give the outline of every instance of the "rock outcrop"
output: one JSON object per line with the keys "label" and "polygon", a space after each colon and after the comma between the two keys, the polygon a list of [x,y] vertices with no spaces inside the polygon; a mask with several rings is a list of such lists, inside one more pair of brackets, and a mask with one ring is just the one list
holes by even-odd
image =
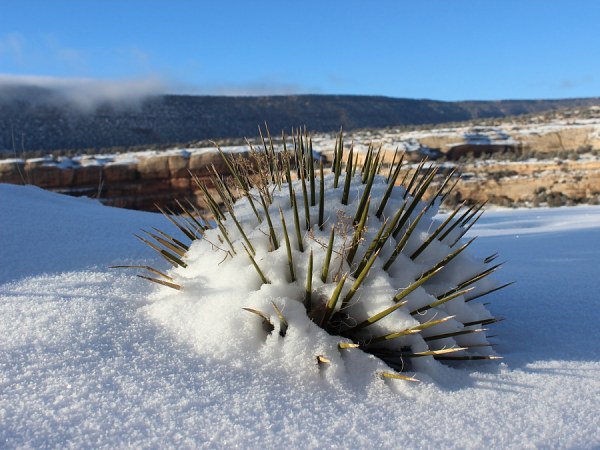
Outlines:
{"label": "rock outcrop", "polygon": [[[84,195],[99,199],[106,205],[135,209],[155,211],[157,206],[177,208],[174,199],[189,199],[201,208],[205,205],[202,196],[190,176],[190,172],[205,182],[213,169],[224,177],[231,173],[218,151],[198,149],[194,151],[176,150],[161,152],[149,152],[111,157],[85,157],[65,160],[48,158],[0,161],[0,182],[18,184],[33,184],[43,188],[71,195]],[[464,177],[454,191],[454,201],[468,200],[472,202],[483,201],[503,206],[547,204],[551,206],[582,203],[600,203],[600,159],[591,157],[577,160],[548,160],[516,162],[492,162],[468,164],[462,167]],[[384,166],[393,161],[393,152],[387,150],[383,157]],[[238,151],[239,157],[247,157],[247,153]],[[328,153],[323,153],[324,159],[332,156]]]}
{"label": "rock outcrop", "polygon": [[187,198],[202,206],[203,202],[199,191],[191,179],[190,172],[205,182],[213,167],[219,174],[227,176],[230,171],[217,151],[206,151],[193,153],[182,150],[163,152],[144,152],[138,155],[119,158],[88,157],[65,160],[49,158],[41,158],[26,160],[0,160],[0,182],[16,184],[31,184],[60,193],[79,196],[83,195],[100,199],[105,205],[134,209],[156,211],[155,204],[165,207],[175,207],[174,199]]}

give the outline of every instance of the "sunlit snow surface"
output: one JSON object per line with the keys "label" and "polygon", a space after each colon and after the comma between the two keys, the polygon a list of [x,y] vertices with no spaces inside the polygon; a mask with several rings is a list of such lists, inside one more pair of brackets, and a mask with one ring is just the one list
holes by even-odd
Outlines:
{"label": "sunlit snow surface", "polygon": [[150,226],[169,228],[161,216],[103,207],[94,201],[70,198],[27,187],[0,185],[0,448],[30,447],[93,448],[151,447],[330,448],[445,448],[510,447],[592,448],[600,446],[600,375],[600,312],[600,207],[488,211],[470,234],[482,236],[472,245],[472,252],[484,257],[497,251],[508,262],[497,278],[518,283],[489,297],[491,312],[507,319],[492,326],[503,362],[474,364],[444,371],[443,379],[418,383],[384,382],[366,370],[355,375],[345,373],[338,385],[335,376],[309,374],[303,382],[286,367],[254,367],[251,353],[232,360],[212,356],[151,318],[153,287],[125,272],[106,269],[110,264],[156,263],[156,258],[131,235]]}

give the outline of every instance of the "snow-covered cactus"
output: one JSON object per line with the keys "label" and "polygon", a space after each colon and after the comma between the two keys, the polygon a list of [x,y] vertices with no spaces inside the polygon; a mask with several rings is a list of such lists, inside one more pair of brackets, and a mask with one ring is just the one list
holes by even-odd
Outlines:
{"label": "snow-covered cactus", "polygon": [[219,312],[225,318],[234,316],[248,324],[236,331],[249,333],[248,340],[278,339],[280,346],[300,337],[327,343],[313,348],[309,363],[321,368],[333,364],[347,352],[364,352],[383,360],[390,369],[378,372],[384,377],[414,380],[406,371],[425,372],[438,361],[488,360],[497,359],[486,336],[487,326],[497,321],[478,299],[503,287],[487,277],[501,266],[495,263],[496,254],[483,259],[470,256],[467,249],[474,239],[464,242],[463,236],[481,215],[483,205],[460,206],[438,219],[438,208],[455,186],[456,173],[442,174],[439,166],[423,162],[417,165],[405,163],[401,154],[384,168],[381,151],[371,146],[360,166],[352,147],[345,152],[341,132],[336,141],[332,166],[326,169],[314,157],[310,135],[297,131],[290,142],[283,138],[283,148],[276,150],[272,138],[263,139],[264,149],[251,152],[250,162],[220,152],[231,172],[227,177],[214,173],[210,189],[196,178],[211,216],[209,221],[190,203],[180,203],[181,214],[162,211],[192,243],[188,244],[162,231],[141,238],[176,268],[167,273],[146,267],[153,274],[140,276],[177,291],[170,296],[200,303],[218,291]]}

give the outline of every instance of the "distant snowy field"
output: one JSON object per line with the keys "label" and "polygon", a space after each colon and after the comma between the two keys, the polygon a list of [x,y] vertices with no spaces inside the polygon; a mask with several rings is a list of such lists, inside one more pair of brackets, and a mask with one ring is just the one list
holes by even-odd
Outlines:
{"label": "distant snowy field", "polygon": [[31,188],[0,184],[0,448],[113,448],[150,447],[195,448],[199,447],[280,448],[600,448],[600,225],[600,207],[488,211],[470,234],[480,236],[471,251],[483,256],[499,251],[507,266],[497,275],[503,281],[517,280],[517,284],[490,296],[492,313],[507,318],[494,326],[498,353],[506,358],[500,363],[469,364],[450,370],[444,382],[386,382],[376,379],[356,389],[323,378],[319,383],[300,383],[284,371],[263,370],[210,358],[197,352],[184,335],[177,335],[154,322],[148,313],[153,286],[126,272],[107,269],[110,264],[157,264],[153,254],[131,235],[141,228],[169,228],[160,215],[104,207],[95,201],[62,196]]}

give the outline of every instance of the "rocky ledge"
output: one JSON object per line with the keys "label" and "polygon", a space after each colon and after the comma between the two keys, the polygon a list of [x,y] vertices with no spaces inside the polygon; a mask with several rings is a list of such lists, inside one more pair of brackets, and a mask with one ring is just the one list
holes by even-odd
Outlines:
{"label": "rocky ledge", "polygon": [[[133,209],[156,211],[156,205],[175,207],[175,199],[186,198],[203,208],[202,196],[192,179],[190,173],[206,182],[213,169],[220,174],[226,176],[230,173],[222,157],[215,148],[199,149],[176,149],[164,151],[150,151],[117,155],[85,156],[73,158],[50,157],[25,160],[16,159],[0,161],[0,183],[31,184],[60,193],[97,198],[107,205]],[[577,160],[563,160],[559,159],[543,160],[532,159],[519,162],[483,160],[460,165],[464,178],[456,187],[454,201],[483,201],[502,206],[529,206],[542,205],[557,206],[569,204],[590,203],[600,203],[600,157],[593,155],[580,155]],[[225,147],[223,151],[243,157],[247,157],[249,149],[245,147]],[[384,166],[392,162],[394,151],[384,150]],[[450,162],[441,162],[443,173],[453,169],[457,164]],[[326,160],[332,156],[328,153],[321,153],[321,157]]]}

